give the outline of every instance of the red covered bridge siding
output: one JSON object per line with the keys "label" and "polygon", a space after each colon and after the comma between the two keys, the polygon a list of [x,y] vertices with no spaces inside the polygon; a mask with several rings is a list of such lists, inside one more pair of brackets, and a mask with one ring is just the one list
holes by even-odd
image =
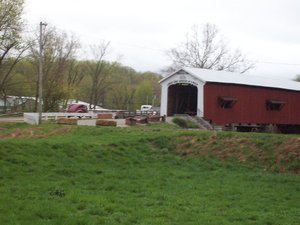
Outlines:
{"label": "red covered bridge siding", "polygon": [[[300,91],[295,91],[280,89],[260,87],[229,84],[211,83],[206,83],[204,87],[204,118],[217,124],[223,125],[228,124],[275,124],[296,125],[300,125]],[[227,108],[222,107],[220,97],[227,97],[228,101],[233,100],[234,102],[232,106]],[[274,107],[272,109],[272,103],[274,103]]]}
{"label": "red covered bridge siding", "polygon": [[162,87],[161,104],[161,115],[171,116],[175,114],[187,113],[201,117],[217,125],[227,125],[229,124],[238,126],[259,125],[267,125],[269,124],[278,125],[284,128],[288,127],[300,132],[300,83],[295,81],[274,79],[255,76],[243,75],[244,74],[184,67],[164,78],[160,82]]}

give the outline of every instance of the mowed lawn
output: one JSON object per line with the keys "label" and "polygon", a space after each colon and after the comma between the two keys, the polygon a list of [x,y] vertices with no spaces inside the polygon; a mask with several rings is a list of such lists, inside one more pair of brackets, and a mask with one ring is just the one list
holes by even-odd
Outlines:
{"label": "mowed lawn", "polygon": [[[38,127],[21,124],[13,125],[0,123],[0,225],[36,225],[50,224],[69,225],[115,224],[174,225],[196,224],[211,225],[239,225],[243,224],[272,225],[300,225],[300,177],[297,173],[299,168],[300,136],[260,134],[245,134],[225,132],[206,132],[182,130],[170,125],[155,125],[127,128],[61,126],[49,124]],[[285,159],[282,154],[288,155]],[[284,146],[288,146],[283,152]]]}

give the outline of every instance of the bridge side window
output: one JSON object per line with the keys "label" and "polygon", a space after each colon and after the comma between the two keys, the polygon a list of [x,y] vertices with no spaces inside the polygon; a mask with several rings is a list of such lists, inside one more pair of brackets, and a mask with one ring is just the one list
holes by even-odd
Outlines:
{"label": "bridge side window", "polygon": [[272,100],[267,100],[266,103],[266,109],[270,111],[280,111],[283,107],[285,104],[285,102],[284,101]]}
{"label": "bridge side window", "polygon": [[224,109],[228,109],[233,108],[233,107],[237,101],[237,99],[232,97],[228,97],[222,96],[223,97],[219,97],[218,100],[219,106]]}

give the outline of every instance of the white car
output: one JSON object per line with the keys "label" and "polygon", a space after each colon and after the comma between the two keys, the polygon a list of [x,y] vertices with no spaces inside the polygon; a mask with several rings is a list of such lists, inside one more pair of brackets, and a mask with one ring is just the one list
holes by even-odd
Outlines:
{"label": "white car", "polygon": [[147,111],[152,110],[152,105],[141,105],[141,111]]}

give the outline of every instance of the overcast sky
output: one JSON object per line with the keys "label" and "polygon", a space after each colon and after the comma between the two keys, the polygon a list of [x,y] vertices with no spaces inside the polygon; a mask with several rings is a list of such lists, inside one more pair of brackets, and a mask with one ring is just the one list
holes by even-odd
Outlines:
{"label": "overcast sky", "polygon": [[26,4],[24,17],[30,27],[37,27],[40,21],[46,22],[77,36],[85,47],[99,43],[103,40],[110,41],[112,50],[111,58],[122,55],[121,63],[130,66],[139,71],[152,71],[157,72],[170,64],[165,52],[185,40],[186,35],[194,24],[214,23],[219,29],[221,34],[226,38],[233,49],[238,48],[250,59],[258,62],[250,74],[279,77],[293,78],[300,73],[300,0],[294,0],[170,0],[59,0],[25,0]]}

